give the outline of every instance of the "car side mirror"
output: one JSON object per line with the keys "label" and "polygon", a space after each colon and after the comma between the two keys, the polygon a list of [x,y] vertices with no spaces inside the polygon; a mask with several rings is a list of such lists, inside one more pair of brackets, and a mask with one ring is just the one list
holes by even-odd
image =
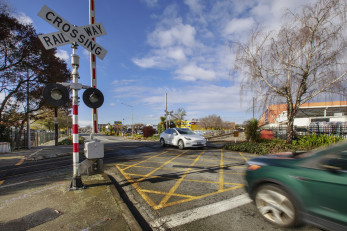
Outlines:
{"label": "car side mirror", "polygon": [[172,134],[175,136],[179,135],[175,132],[175,133]]}

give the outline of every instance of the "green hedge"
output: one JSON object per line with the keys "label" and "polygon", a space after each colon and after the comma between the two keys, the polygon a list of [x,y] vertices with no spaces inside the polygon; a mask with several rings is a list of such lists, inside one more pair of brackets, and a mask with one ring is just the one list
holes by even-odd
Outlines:
{"label": "green hedge", "polygon": [[[73,144],[73,140],[72,136],[69,136],[63,140],[59,142],[58,141],[58,145],[71,145]],[[84,138],[80,136],[79,137],[79,144],[84,144]]]}
{"label": "green hedge", "polygon": [[233,144],[233,143],[225,145],[224,148],[229,150],[236,151],[252,153],[260,155],[264,155],[274,153],[290,151],[306,151],[311,150],[318,147],[332,144],[343,140],[343,138],[332,136],[311,134],[311,135],[301,137],[297,140],[294,140],[292,144],[286,144],[285,140],[276,139],[272,140],[261,140],[256,143],[245,142]]}

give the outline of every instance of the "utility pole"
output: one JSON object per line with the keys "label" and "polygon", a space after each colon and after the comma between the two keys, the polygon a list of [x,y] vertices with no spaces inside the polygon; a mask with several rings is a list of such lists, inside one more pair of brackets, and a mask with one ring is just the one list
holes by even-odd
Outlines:
{"label": "utility pole", "polygon": [[167,103],[167,93],[165,93],[165,103],[166,107],[165,111],[166,125],[166,130],[168,127],[168,118]]}
{"label": "utility pole", "polygon": [[133,136],[133,106],[126,104],[122,102],[120,103],[131,108],[131,112],[132,122],[131,128],[132,132],[132,138]]}
{"label": "utility pole", "polygon": [[253,97],[253,118],[255,118],[254,115],[254,107],[255,103],[254,102],[255,102],[255,98]]}
{"label": "utility pole", "polygon": [[29,72],[27,67],[27,137],[28,149],[32,148],[31,147],[31,136],[30,132],[31,134],[30,127],[30,97],[29,93],[30,95],[29,86],[30,86],[29,83]]}
{"label": "utility pole", "polygon": [[55,146],[58,146],[58,108],[56,107],[54,107],[54,116],[55,132]]}

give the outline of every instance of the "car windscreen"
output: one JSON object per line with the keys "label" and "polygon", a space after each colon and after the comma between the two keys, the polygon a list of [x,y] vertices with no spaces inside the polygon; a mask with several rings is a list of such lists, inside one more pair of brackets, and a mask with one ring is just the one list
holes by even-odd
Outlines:
{"label": "car windscreen", "polygon": [[192,130],[186,129],[177,129],[177,131],[181,134],[186,135],[184,134],[191,135],[196,134],[191,131]]}

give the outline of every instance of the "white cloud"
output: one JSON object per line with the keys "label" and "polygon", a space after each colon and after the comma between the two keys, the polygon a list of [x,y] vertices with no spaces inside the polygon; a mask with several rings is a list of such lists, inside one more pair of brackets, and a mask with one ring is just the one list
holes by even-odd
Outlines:
{"label": "white cloud", "polygon": [[59,49],[58,49],[55,55],[57,57],[67,62],[70,58],[70,57],[67,51]]}
{"label": "white cloud", "polygon": [[166,89],[155,89],[156,95],[149,96],[147,97],[143,97],[141,101],[145,103],[153,106],[157,105],[162,107],[164,100],[164,96],[166,92],[168,95],[168,101],[170,106],[170,110],[177,108],[181,106],[185,108],[187,112],[188,111],[195,111],[195,113],[199,112],[200,115],[202,115],[213,111],[217,113],[224,111],[233,112],[247,109],[248,105],[247,101],[251,100],[251,97],[243,96],[245,104],[235,103],[236,102],[240,102],[239,86],[218,86],[211,84],[213,85],[193,86],[187,86],[178,88]]}
{"label": "white cloud", "polygon": [[191,11],[197,14],[201,14],[203,9],[203,6],[201,5],[199,0],[185,0],[184,3],[188,5]]}
{"label": "white cloud", "polygon": [[194,27],[190,25],[185,25],[181,23],[179,24],[174,26],[169,29],[158,28],[153,32],[149,35],[148,40],[149,44],[155,47],[157,46],[162,47],[168,47],[176,45],[183,45],[187,47],[193,47],[195,44],[195,37],[196,31]]}
{"label": "white cloud", "polygon": [[[117,92],[118,96],[126,95],[136,97],[137,102],[139,101],[146,105],[159,115],[163,115],[164,102],[164,94],[168,93],[170,108],[174,110],[181,106],[185,108],[189,114],[200,118],[205,114],[225,114],[232,118],[232,113],[237,114],[247,110],[252,100],[252,92],[240,97],[240,86],[241,75],[235,77],[232,68],[235,57],[235,51],[229,48],[229,41],[239,41],[244,42],[248,39],[249,31],[260,24],[270,30],[277,29],[283,22],[282,16],[287,8],[293,9],[309,2],[314,2],[318,0],[308,0],[304,2],[300,0],[261,0],[257,1],[251,0],[184,0],[184,5],[176,3],[166,6],[161,15],[155,15],[151,18],[158,21],[155,28],[148,33],[147,38],[148,51],[144,55],[133,58],[133,63],[140,67],[145,68],[163,69],[167,70],[168,85],[173,88],[162,88],[138,87],[133,88],[129,86]],[[156,11],[162,4],[158,1]],[[239,121],[248,119],[240,116]],[[129,93],[133,90],[138,93]]]}
{"label": "white cloud", "polygon": [[195,63],[191,63],[176,71],[177,76],[176,77],[176,78],[187,81],[195,81],[200,79],[201,80],[209,81],[216,80],[216,74],[215,72],[211,70],[207,70],[197,66]]}
{"label": "white cloud", "polygon": [[82,53],[84,58],[88,60],[89,59],[90,61],[90,52],[88,50],[84,49],[83,48]]}
{"label": "white cloud", "polygon": [[149,68],[156,67],[160,67],[160,63],[157,59],[157,57],[148,57],[146,58],[133,58],[132,61],[138,66],[142,68]]}
{"label": "white cloud", "polygon": [[166,50],[167,52],[167,57],[171,58],[178,61],[185,61],[186,59],[186,57],[184,49],[181,47],[173,47]]}
{"label": "white cloud", "polygon": [[83,127],[92,126],[92,121],[90,120],[91,121],[87,120],[80,120],[78,121],[79,127]]}
{"label": "white cloud", "polygon": [[227,35],[233,34],[236,33],[241,33],[245,31],[249,31],[254,25],[255,23],[253,19],[254,18],[235,18],[230,21],[229,21],[224,29],[224,34]]}
{"label": "white cloud", "polygon": [[33,20],[28,16],[25,13],[21,12],[13,16],[20,22],[20,23],[26,25],[33,24]]}
{"label": "white cloud", "polygon": [[141,1],[146,2],[144,3],[148,5],[146,6],[152,7],[156,6],[158,2],[158,0],[143,0]]}

